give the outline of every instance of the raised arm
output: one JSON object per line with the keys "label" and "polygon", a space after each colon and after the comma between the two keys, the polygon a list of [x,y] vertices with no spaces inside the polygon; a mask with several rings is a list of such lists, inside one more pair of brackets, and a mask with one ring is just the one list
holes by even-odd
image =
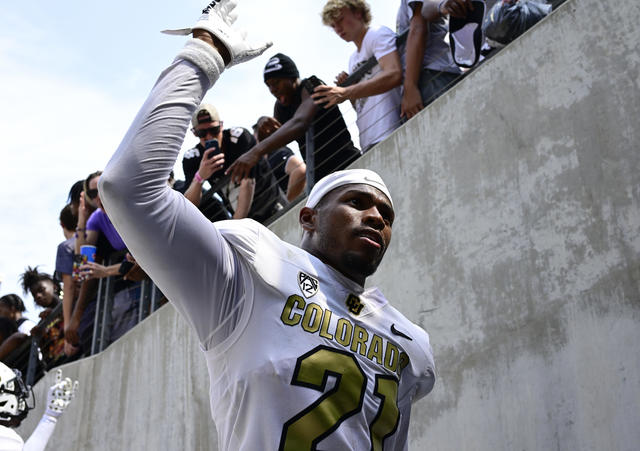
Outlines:
{"label": "raised arm", "polygon": [[[102,202],[115,227],[140,265],[196,330],[201,342],[205,342],[213,327],[221,321],[224,309],[219,303],[222,292],[226,301],[242,297],[242,288],[236,275],[240,267],[228,245],[213,225],[183,196],[167,187],[166,181],[177,157],[192,115],[208,89],[214,84],[225,67],[247,60],[262,53],[269,45],[254,48],[248,45],[241,34],[230,27],[234,19],[230,13],[234,5],[231,0],[222,0],[209,6],[194,29],[179,30],[175,33],[194,33],[195,38],[189,40],[172,65],[162,73],[116,152],[107,166],[99,182]],[[227,53],[229,57],[223,60],[221,53]]]}

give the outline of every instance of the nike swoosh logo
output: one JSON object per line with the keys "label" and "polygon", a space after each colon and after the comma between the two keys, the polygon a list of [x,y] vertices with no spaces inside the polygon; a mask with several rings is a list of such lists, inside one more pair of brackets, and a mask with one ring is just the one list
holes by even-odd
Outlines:
{"label": "nike swoosh logo", "polygon": [[395,324],[392,324],[391,327],[391,332],[396,335],[400,336],[411,341],[413,341],[413,339],[404,333],[395,328]]}

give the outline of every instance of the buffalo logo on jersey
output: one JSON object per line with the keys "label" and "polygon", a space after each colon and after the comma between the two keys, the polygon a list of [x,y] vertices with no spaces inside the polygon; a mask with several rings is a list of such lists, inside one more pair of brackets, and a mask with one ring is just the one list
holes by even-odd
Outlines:
{"label": "buffalo logo on jersey", "polygon": [[364,305],[361,301],[359,297],[353,294],[351,294],[347,297],[346,304],[346,305],[351,313],[358,316],[364,307]]}
{"label": "buffalo logo on jersey", "polygon": [[298,283],[301,290],[305,297],[309,298],[313,296],[318,292],[319,283],[317,279],[303,272],[299,272],[298,277]]}

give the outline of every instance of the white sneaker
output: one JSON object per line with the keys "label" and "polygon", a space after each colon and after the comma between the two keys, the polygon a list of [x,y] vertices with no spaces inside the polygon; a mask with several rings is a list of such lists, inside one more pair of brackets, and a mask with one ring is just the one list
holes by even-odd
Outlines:
{"label": "white sneaker", "polygon": [[266,42],[260,45],[251,45],[246,40],[246,33],[241,30],[232,28],[233,24],[237,18],[237,14],[233,10],[237,4],[235,0],[214,0],[203,10],[202,15],[193,27],[173,30],[163,30],[162,33],[176,35],[189,35],[196,29],[206,30],[218,38],[225,46],[229,52],[231,59],[227,66],[228,67],[250,60],[260,55],[268,48],[272,45],[272,42]]}

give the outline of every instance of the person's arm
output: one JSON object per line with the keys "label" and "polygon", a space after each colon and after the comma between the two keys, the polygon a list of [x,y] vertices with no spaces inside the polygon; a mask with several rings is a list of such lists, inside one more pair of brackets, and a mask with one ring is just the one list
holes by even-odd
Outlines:
{"label": "person's arm", "polygon": [[401,116],[405,116],[408,120],[424,108],[419,85],[420,76],[425,49],[425,39],[428,30],[428,26],[425,19],[421,13],[422,2],[416,2],[411,4],[413,14],[411,19],[405,48],[406,52],[405,58],[406,64],[405,76],[403,88],[403,95],[401,105]]}
{"label": "person's arm", "polygon": [[400,85],[402,81],[402,72],[401,65],[397,50],[393,50],[377,60],[381,70],[376,76],[347,87],[321,85],[316,87],[312,96],[316,105],[322,105],[326,109],[350,99],[352,101],[361,98],[380,94]]}
{"label": "person's arm", "polygon": [[56,426],[57,420],[67,407],[75,395],[78,385],[76,380],[73,384],[69,378],[62,379],[62,374],[61,370],[57,370],[56,377],[56,383],[49,388],[45,412],[37,426],[29,438],[24,445],[23,451],[44,451],[49,440]]}
{"label": "person's arm", "polygon": [[78,346],[80,341],[78,330],[83,313],[89,300],[96,289],[97,281],[96,279],[89,279],[82,282],[79,292],[78,297],[72,312],[69,322],[65,322],[64,327],[64,332],[65,342],[74,347]]}
{"label": "person's arm", "polygon": [[75,254],[80,254],[81,246],[89,244],[94,245],[96,244],[99,232],[95,230],[89,231],[87,229],[87,224],[90,218],[90,214],[85,201],[84,193],[82,193],[80,197],[80,203],[78,211],[78,219],[75,236],[76,234],[75,247]]}
{"label": "person's arm", "polygon": [[80,267],[80,272],[87,274],[88,279],[97,279],[110,277],[119,275],[119,269],[122,264],[118,263],[109,266],[105,266],[98,263],[92,262],[88,262]]}
{"label": "person's arm", "polygon": [[212,156],[211,153],[217,150],[214,148],[210,148],[205,151],[200,163],[199,168],[186,191],[183,195],[197,207],[200,205],[202,194],[202,182],[207,179],[215,172],[223,168],[224,162],[224,154],[222,153]]}
{"label": "person's arm", "polygon": [[200,205],[202,194],[202,184],[204,180],[203,178],[199,179],[196,177],[194,177],[191,182],[191,183],[187,189],[184,193],[185,198],[189,200],[194,206],[199,207]]}
{"label": "person's arm", "polygon": [[441,16],[450,15],[461,18],[466,17],[469,11],[473,10],[472,0],[425,0],[422,7],[422,15],[428,22],[432,22],[436,20]]}
{"label": "person's arm", "polygon": [[238,192],[238,197],[235,209],[233,216],[233,219],[242,219],[247,217],[251,208],[252,203],[255,189],[255,179],[251,178],[246,178],[241,180],[240,185]]}
{"label": "person's arm", "polygon": [[288,182],[286,196],[288,201],[290,202],[296,199],[304,190],[306,182],[306,166],[303,160],[295,155],[292,155],[287,161],[285,167],[285,171],[289,177]]}
{"label": "person's arm", "polygon": [[[218,37],[198,29],[194,31],[195,38],[189,40],[172,65],[162,73],[117,150],[105,169],[99,181],[101,199],[109,217],[129,249],[141,266],[194,329],[201,343],[207,348],[213,332],[226,317],[225,307],[243,300],[242,269],[229,245],[213,224],[204,217],[197,208],[182,195],[170,189],[166,182],[180,150],[193,113],[201,103],[206,92],[215,83],[227,64],[231,65],[245,61],[262,53],[268,46],[251,48],[241,35],[227,24],[225,16],[210,21],[212,27],[220,28]],[[207,13],[222,16],[229,13],[228,2],[222,1],[211,5]],[[225,61],[218,50],[232,56]]]}
{"label": "person's arm", "polygon": [[252,168],[259,162],[262,157],[286,145],[292,141],[302,136],[312,122],[317,109],[317,107],[309,94],[303,89],[301,95],[302,102],[291,119],[283,124],[270,136],[262,140],[249,151],[240,156],[227,170],[226,173],[231,173],[233,182],[237,183],[242,179],[248,177]]}
{"label": "person's arm", "polygon": [[3,341],[0,345],[0,360],[2,360],[9,355],[13,351],[20,346],[27,340],[29,336],[23,333],[19,332],[15,332]]}
{"label": "person's arm", "polygon": [[62,281],[64,289],[62,302],[63,304],[63,320],[66,325],[70,319],[73,309],[73,302],[74,300],[76,287],[71,274],[62,274]]}

